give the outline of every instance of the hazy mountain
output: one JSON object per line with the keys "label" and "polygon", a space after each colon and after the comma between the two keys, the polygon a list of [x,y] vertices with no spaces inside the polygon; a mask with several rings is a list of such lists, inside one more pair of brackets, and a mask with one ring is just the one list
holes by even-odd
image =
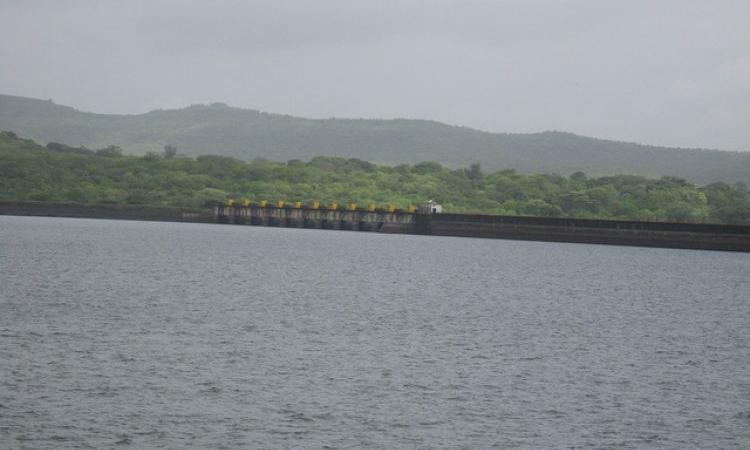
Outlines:
{"label": "hazy mountain", "polygon": [[547,132],[528,134],[491,133],[424,120],[329,119],[325,120],[306,119],[231,107],[224,104],[196,105],[176,110],[159,110],[137,115],[117,115],[89,113],[37,99],[0,95],[0,128],[43,142],[55,141],[71,145],[98,148],[116,144],[132,154],[161,150],[165,144],[174,144],[183,155],[220,154],[246,159],[265,158],[274,160],[307,159],[320,155],[332,155],[358,158],[377,163],[396,164],[434,160],[449,166],[465,166],[478,161],[487,169],[513,168],[521,172],[539,172],[568,174],[577,171],[595,174],[634,173],[653,176],[672,175],[700,183],[719,181],[750,183],[750,153],[659,147],[597,139],[561,132]]}

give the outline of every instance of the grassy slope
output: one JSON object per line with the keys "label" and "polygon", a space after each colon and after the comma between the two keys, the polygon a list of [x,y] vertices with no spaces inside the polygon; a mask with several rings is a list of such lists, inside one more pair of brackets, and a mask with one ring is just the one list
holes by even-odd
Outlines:
{"label": "grassy slope", "polygon": [[98,148],[113,144],[133,153],[160,151],[164,144],[175,144],[183,155],[220,154],[248,160],[261,157],[282,162],[293,158],[307,160],[318,155],[335,155],[389,164],[435,160],[452,167],[464,167],[479,161],[486,170],[513,168],[523,173],[554,173],[567,174],[578,171],[596,175],[626,173],[654,176],[669,175],[685,178],[696,183],[719,181],[750,183],[750,153],[657,147],[589,138],[561,132],[547,132],[531,134],[497,134],[421,120],[356,120],[346,119],[312,120],[229,107],[225,105],[195,106],[177,110],[155,111],[138,115],[107,115],[82,112],[47,101],[0,95],[0,129],[10,130],[42,142],[56,141],[71,145]]}

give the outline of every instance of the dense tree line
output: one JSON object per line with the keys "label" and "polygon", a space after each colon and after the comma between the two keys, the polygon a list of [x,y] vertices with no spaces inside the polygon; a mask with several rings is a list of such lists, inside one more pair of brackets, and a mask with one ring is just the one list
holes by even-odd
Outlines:
{"label": "dense tree line", "polygon": [[432,198],[440,202],[448,212],[474,212],[511,215],[557,216],[668,221],[750,223],[750,193],[744,184],[729,185],[721,182],[699,187],[675,177],[649,178],[631,175],[589,177],[579,171],[568,177],[552,174],[522,175],[510,169],[487,173],[476,162],[465,169],[450,169],[432,161],[413,165],[379,166],[362,160],[333,157],[316,157],[309,161],[291,160],[285,163],[257,160],[247,162],[225,156],[207,155],[192,158],[180,156],[176,147],[167,145],[162,153],[149,153],[144,156],[124,156],[121,149],[114,146],[93,150],[51,143],[44,147],[4,131],[0,136],[0,199],[5,200],[189,207],[198,208],[223,200],[228,192],[239,198],[247,195],[251,200],[311,200],[385,204],[389,202],[403,208]]}

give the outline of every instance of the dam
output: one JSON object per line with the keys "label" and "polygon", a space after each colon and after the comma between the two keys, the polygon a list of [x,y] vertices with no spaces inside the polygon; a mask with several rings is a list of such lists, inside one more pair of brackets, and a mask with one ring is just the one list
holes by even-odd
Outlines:
{"label": "dam", "polygon": [[304,207],[299,204],[293,206],[280,203],[276,205],[270,205],[261,203],[249,205],[218,205],[214,207],[214,212],[217,222],[222,223],[321,229],[337,230],[370,231],[388,233],[416,233],[417,227],[417,215],[415,211],[405,211],[392,208],[378,209],[371,207],[366,209],[352,206],[346,209],[339,209],[335,204],[330,207]]}
{"label": "dam", "polygon": [[294,206],[281,203],[274,205],[264,204],[240,205],[228,203],[214,207],[215,220],[219,223],[300,228],[361,231],[447,236],[581,243],[750,252],[750,226],[746,225],[608,220],[567,218],[443,213],[431,203],[418,209],[400,210],[391,207],[377,209],[371,206],[366,209],[357,208],[353,203],[348,209],[339,209],[336,204],[326,208],[302,206],[298,201]]}
{"label": "dam", "polygon": [[512,216],[444,213],[437,208],[419,208],[397,209],[391,205],[381,209],[370,205],[362,209],[351,203],[345,209],[334,203],[325,208],[316,203],[303,205],[299,202],[288,204],[281,202],[238,203],[229,202],[199,209],[105,205],[55,204],[37,202],[18,202],[0,201],[0,215],[36,216],[209,223],[369,232],[525,240],[710,250],[750,252],[750,225],[610,220],[550,217]]}

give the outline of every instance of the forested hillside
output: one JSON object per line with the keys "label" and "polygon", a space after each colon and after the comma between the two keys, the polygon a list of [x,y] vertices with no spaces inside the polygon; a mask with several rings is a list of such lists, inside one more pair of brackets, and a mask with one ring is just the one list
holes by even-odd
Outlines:
{"label": "forested hillside", "polygon": [[291,159],[307,160],[320,155],[356,158],[382,164],[417,163],[421,161],[437,161],[451,168],[461,168],[478,161],[487,170],[515,169],[521,173],[555,173],[567,175],[580,171],[593,175],[634,174],[653,176],[671,175],[699,183],[719,181],[750,183],[750,153],[656,147],[596,139],[560,132],[546,132],[531,134],[510,134],[490,133],[423,120],[359,120],[345,119],[313,120],[230,107],[224,104],[196,105],[183,109],[151,112],[137,115],[111,115],[87,113],[47,101],[0,95],[0,129],[10,130],[43,143],[60,142],[70,145],[94,148],[116,145],[135,155],[159,150],[168,144],[175,145],[186,155],[216,154],[234,157],[248,161],[259,157],[281,162]]}
{"label": "forested hillside", "polygon": [[392,202],[401,208],[430,199],[442,202],[448,212],[479,212],[495,214],[580,217],[626,219],[750,223],[750,193],[746,185],[739,183],[733,186],[721,182],[699,187],[680,179],[669,177],[655,179],[629,175],[591,177],[579,172],[567,177],[556,175],[522,175],[513,170],[484,172],[478,163],[466,168],[451,169],[434,162],[424,162],[413,165],[379,166],[362,160],[333,157],[316,157],[307,162],[296,160],[280,163],[261,160],[249,162],[219,155],[206,155],[195,158],[181,156],[174,147],[168,147],[161,153],[150,153],[144,156],[123,156],[120,148],[112,146],[96,150],[51,144],[46,147],[4,131],[0,136],[0,200],[199,207],[222,201],[229,192],[239,198],[246,195],[252,200],[311,200],[385,204]]}

